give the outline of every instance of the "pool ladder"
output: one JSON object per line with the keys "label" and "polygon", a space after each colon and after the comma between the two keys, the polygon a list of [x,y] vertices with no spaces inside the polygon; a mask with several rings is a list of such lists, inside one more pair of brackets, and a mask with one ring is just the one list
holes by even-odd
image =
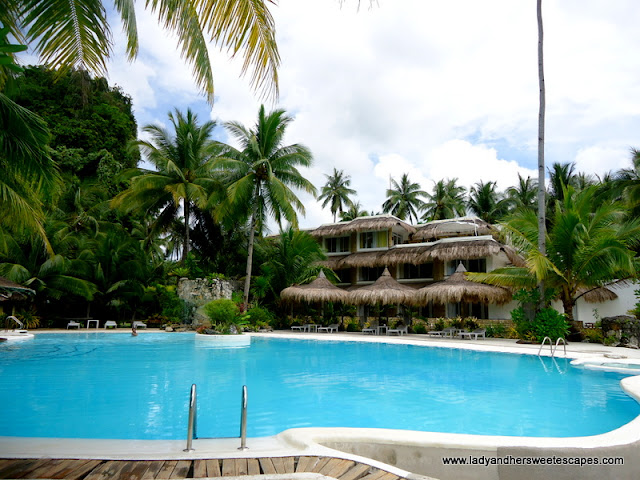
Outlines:
{"label": "pool ladder", "polygon": [[[188,416],[187,441],[185,452],[192,452],[195,450],[192,445],[193,439],[197,439],[197,391],[196,384],[192,384],[190,392],[189,412]],[[246,441],[247,409],[248,394],[246,384],[242,389],[241,417],[240,434],[240,438],[241,442],[239,450],[247,450]]]}
{"label": "pool ladder", "polygon": [[555,352],[560,342],[562,342],[564,351],[564,355],[566,358],[566,341],[564,337],[560,337],[556,340],[555,347],[550,337],[546,336],[546,338],[545,336],[538,352],[538,356],[540,356],[542,350],[547,340],[549,341],[549,345],[551,354],[551,358],[555,356]]}

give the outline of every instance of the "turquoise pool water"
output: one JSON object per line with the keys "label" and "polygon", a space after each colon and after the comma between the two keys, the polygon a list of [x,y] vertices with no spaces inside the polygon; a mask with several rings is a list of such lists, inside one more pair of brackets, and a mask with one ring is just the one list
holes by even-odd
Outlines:
{"label": "turquoise pool water", "polygon": [[249,393],[248,436],[267,436],[292,427],[372,427],[489,435],[530,436],[581,436],[603,433],[619,427],[640,414],[639,404],[622,392],[618,382],[626,375],[571,367],[567,360],[520,355],[483,353],[464,350],[373,343],[253,338],[251,347],[234,349],[208,348],[196,341],[193,334],[144,333],[136,337],[125,334],[82,333],[66,335],[40,334],[32,341],[0,345],[0,435],[12,436],[144,439],[185,439],[190,385],[198,384],[198,436],[203,437],[229,437],[239,435],[241,385],[247,385]]}

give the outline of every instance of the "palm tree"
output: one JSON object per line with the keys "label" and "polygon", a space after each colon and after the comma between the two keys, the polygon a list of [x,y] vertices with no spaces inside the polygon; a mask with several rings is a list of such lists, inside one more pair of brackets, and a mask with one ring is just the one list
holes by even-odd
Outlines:
{"label": "palm tree", "polygon": [[631,215],[637,216],[640,212],[640,150],[635,149],[631,149],[631,168],[622,169],[615,173],[610,183],[610,187],[615,196],[625,201],[629,208]]}
{"label": "palm tree", "polygon": [[423,208],[425,212],[422,218],[423,221],[431,221],[457,217],[458,216],[464,216],[466,212],[465,198],[465,188],[461,186],[457,185],[457,178],[442,180],[435,183],[431,194],[427,193],[425,196],[427,200],[424,204]]}
{"label": "palm tree", "polygon": [[360,202],[355,202],[350,205],[348,209],[340,214],[340,221],[350,221],[363,216],[368,216],[369,214],[365,209],[364,211]]}
{"label": "palm tree", "polygon": [[184,233],[182,261],[184,261],[189,251],[190,215],[193,206],[204,207],[211,192],[219,186],[212,168],[214,156],[220,151],[219,145],[211,140],[212,132],[216,125],[215,121],[208,121],[199,126],[197,115],[188,109],[186,115],[176,109],[174,113],[169,113],[169,118],[173,126],[173,134],[161,127],[154,125],[147,125],[142,130],[151,136],[151,141],[137,141],[132,144],[138,146],[157,170],[136,169],[128,173],[132,175],[130,187],[116,196],[112,202],[112,206],[121,208],[126,211],[157,212],[157,216],[152,225],[152,234],[158,235],[167,231],[180,215],[180,207],[182,207],[184,219]]}
{"label": "palm tree", "polygon": [[335,224],[337,213],[343,214],[343,205],[349,207],[353,204],[348,195],[353,195],[357,192],[350,188],[350,176],[345,176],[343,170],[338,171],[334,166],[333,174],[324,176],[328,179],[326,183],[322,188],[321,194],[317,198],[325,201],[321,204],[323,208],[330,204],[330,209],[333,215],[333,220]]}
{"label": "palm tree", "polygon": [[486,182],[480,181],[471,187],[469,197],[468,205],[471,211],[490,224],[495,223],[506,214],[508,202],[503,197],[496,189],[497,183],[492,181]]}
{"label": "palm tree", "polygon": [[395,179],[391,179],[391,188],[386,191],[387,199],[382,206],[384,213],[390,213],[403,220],[408,217],[412,224],[414,218],[417,223],[418,219],[418,211],[422,209],[423,201],[418,197],[424,197],[428,194],[421,190],[419,183],[413,183],[409,180],[407,172],[401,176],[400,184]]}
{"label": "palm tree", "polygon": [[570,186],[576,186],[577,176],[575,169],[575,163],[567,163],[563,164],[556,162],[554,162],[549,170],[549,189],[550,203],[553,204],[555,200],[563,201],[564,188]]}
{"label": "palm tree", "polygon": [[[537,0],[538,59],[539,106],[538,125],[538,198],[537,218],[538,228],[540,234],[538,237],[538,249],[543,257],[546,253],[546,200],[545,177],[545,124],[546,102],[546,93],[544,75],[543,41],[544,39],[542,11],[542,0]],[[542,281],[538,286],[540,294],[540,303],[539,307],[543,308],[545,287]]]}
{"label": "palm tree", "polygon": [[216,161],[216,167],[223,171],[229,183],[226,200],[218,207],[218,215],[222,217],[229,216],[245,219],[248,217],[249,231],[247,262],[244,290],[244,307],[248,305],[252,266],[254,240],[256,231],[262,232],[268,217],[272,217],[281,225],[283,219],[289,222],[293,227],[297,229],[297,215],[296,210],[304,214],[304,206],[290,187],[299,188],[315,196],[316,188],[298,172],[298,166],[309,167],[312,163],[312,154],[308,148],[300,144],[282,145],[286,129],[293,119],[282,110],[278,109],[266,114],[263,104],[259,110],[257,123],[253,129],[248,129],[238,122],[227,122],[225,126],[229,132],[240,144],[239,150],[228,145]]}
{"label": "palm tree", "polygon": [[595,202],[596,189],[592,187],[578,192],[571,186],[564,189],[563,201],[556,201],[546,240],[547,251],[546,255],[537,248],[538,234],[536,213],[528,210],[519,210],[503,226],[515,247],[525,256],[527,267],[506,267],[487,273],[468,274],[471,279],[502,286],[531,288],[540,282],[544,282],[545,287],[553,289],[563,304],[564,313],[569,321],[573,321],[573,309],[578,298],[594,289],[627,279],[635,278],[638,272],[638,263],[631,248],[640,242],[640,219],[636,218],[625,222],[625,210],[613,202]]}
{"label": "palm tree", "polygon": [[529,177],[525,179],[518,173],[518,185],[508,188],[506,194],[507,194],[507,198],[513,208],[516,209],[522,208],[535,210],[536,206],[537,184],[536,180]]}
{"label": "palm tree", "polygon": [[[212,104],[214,97],[213,75],[207,45],[210,40],[233,57],[239,54],[244,60],[242,74],[249,72],[252,86],[266,94],[278,94],[277,71],[280,61],[276,43],[274,22],[267,6],[272,0],[234,0],[223,2],[212,0],[155,0],[145,2],[145,6],[157,15],[159,23],[177,38],[182,55],[192,67],[196,82]],[[10,33],[20,41],[34,45],[42,63],[55,65],[64,70],[71,68],[86,70],[97,76],[106,76],[107,62],[112,52],[112,37],[104,0],[57,1],[20,0],[9,3],[11,8],[5,8],[0,17]],[[134,0],[114,0],[113,4],[120,17],[127,40],[127,54],[131,61],[138,54],[138,35]]]}

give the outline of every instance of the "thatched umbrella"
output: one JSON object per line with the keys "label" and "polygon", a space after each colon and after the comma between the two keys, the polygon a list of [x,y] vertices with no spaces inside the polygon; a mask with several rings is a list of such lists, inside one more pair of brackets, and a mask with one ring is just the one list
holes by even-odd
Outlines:
{"label": "thatched umbrella", "polygon": [[466,270],[461,262],[455,273],[443,281],[435,283],[419,289],[416,293],[416,297],[419,304],[424,305],[431,301],[441,304],[463,302],[488,304],[489,303],[501,305],[509,302],[512,297],[510,291],[505,288],[473,282],[466,279],[464,274]]}
{"label": "thatched umbrella", "polygon": [[385,268],[384,272],[374,283],[350,292],[350,300],[355,304],[380,304],[384,305],[405,304],[414,304],[416,289],[399,283],[390,275],[388,268]]}
{"label": "thatched umbrella", "polygon": [[30,295],[35,295],[35,291],[29,288],[16,283],[9,280],[3,277],[0,277],[0,302],[10,300],[22,300],[26,299]]}
{"label": "thatched umbrella", "polygon": [[295,285],[285,288],[281,293],[281,299],[290,301],[319,302],[329,301],[334,302],[346,302],[348,299],[348,293],[344,290],[332,284],[326,277],[322,270],[318,277],[308,284],[302,285]]}
{"label": "thatched umbrella", "polygon": [[586,288],[582,290],[578,293],[582,293],[582,296],[587,303],[602,303],[606,301],[614,300],[618,298],[617,294],[611,290],[605,287],[599,287],[585,292]]}

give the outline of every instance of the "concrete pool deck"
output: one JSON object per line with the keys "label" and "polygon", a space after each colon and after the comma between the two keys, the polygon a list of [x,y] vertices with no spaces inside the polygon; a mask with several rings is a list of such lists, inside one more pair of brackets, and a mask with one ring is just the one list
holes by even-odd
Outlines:
{"label": "concrete pool deck", "polygon": [[[58,439],[0,437],[0,458],[32,458],[37,457],[123,459],[245,458],[259,456],[279,457],[301,455],[329,456],[363,462],[380,467],[399,476],[410,478],[425,475],[443,480],[473,478],[491,479],[552,478],[640,478],[640,417],[616,430],[597,436],[568,438],[502,437],[379,429],[321,428],[290,429],[274,436],[248,439],[249,451],[238,450],[239,439],[209,439],[193,440],[194,452],[183,452],[185,441],[151,441]],[[434,338],[423,335],[409,335],[398,337],[365,335],[360,333],[309,333],[276,331],[249,335],[260,337],[379,342],[534,355],[538,355],[539,345],[517,344],[515,340],[501,339],[466,340]],[[608,361],[624,355],[629,361],[640,360],[640,350],[583,343],[570,343],[567,347],[567,358]],[[624,378],[622,388],[640,402],[640,376]],[[475,464],[468,465],[445,465],[443,458],[458,457]],[[561,464],[525,464],[536,458],[557,458]],[[624,465],[592,464],[616,457],[624,459]],[[56,333],[73,334],[79,331],[39,330],[33,333]],[[564,351],[561,345],[556,352],[556,357],[564,358]],[[545,346],[541,354],[549,357],[549,347]],[[106,332],[128,333],[128,329],[119,329]],[[503,464],[510,458],[522,464]],[[139,330],[140,335],[159,330]],[[479,464],[493,458],[489,465]],[[544,405],[540,405],[541,415],[544,415]],[[87,329],[80,329],[79,333],[87,333]],[[589,465],[573,465],[581,462]]]}

